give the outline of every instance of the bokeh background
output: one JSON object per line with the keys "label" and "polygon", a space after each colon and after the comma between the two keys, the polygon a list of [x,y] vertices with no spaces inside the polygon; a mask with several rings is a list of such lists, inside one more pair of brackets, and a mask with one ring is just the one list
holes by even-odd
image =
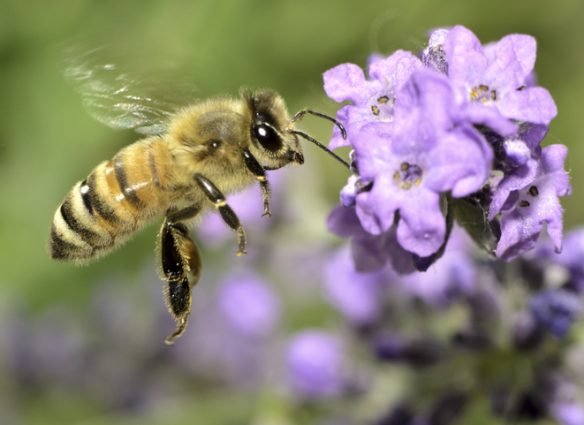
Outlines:
{"label": "bokeh background", "polygon": [[[174,327],[165,310],[153,256],[157,225],[149,227],[115,253],[84,269],[51,261],[45,249],[53,212],[73,183],[87,175],[95,165],[138,137],[132,131],[114,131],[94,121],[82,107],[79,95],[63,75],[63,54],[65,47],[80,40],[96,46],[113,45],[118,59],[133,70],[171,64],[194,83],[201,97],[236,93],[240,87],[271,87],[284,95],[292,112],[306,106],[334,115],[336,105],[323,94],[321,73],[344,61],[364,65],[372,52],[390,53],[396,49],[422,50],[428,29],[463,23],[485,42],[513,32],[532,34],[538,39],[537,71],[540,84],[551,91],[560,113],[552,124],[547,143],[565,143],[570,149],[568,164],[575,193],[563,201],[568,229],[582,222],[584,199],[579,187],[584,181],[583,119],[584,73],[584,2],[577,0],[407,1],[373,0],[362,2],[343,0],[268,2],[257,0],[233,1],[118,1],[56,0],[51,2],[4,0],[0,2],[0,263],[0,424],[129,424],[242,424],[311,423],[323,407],[294,410],[290,406],[281,352],[288,335],[306,328],[324,328],[341,333],[341,320],[322,295],[322,266],[330,249],[342,242],[326,232],[325,221],[346,178],[346,171],[311,145],[305,147],[306,164],[278,172],[275,188],[275,213],[269,225],[258,221],[254,214],[248,214],[250,256],[235,258],[235,236],[229,233],[196,234],[203,252],[204,274],[197,290],[192,323],[184,338],[173,347],[165,347],[162,340]],[[226,329],[219,304],[233,274],[264,282],[271,304],[257,319],[263,351],[260,355]],[[325,143],[332,132],[328,123],[308,118],[301,126]]]}

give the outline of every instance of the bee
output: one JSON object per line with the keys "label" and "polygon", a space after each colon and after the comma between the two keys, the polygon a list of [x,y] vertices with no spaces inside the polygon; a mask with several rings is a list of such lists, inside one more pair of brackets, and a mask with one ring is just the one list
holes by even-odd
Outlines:
{"label": "bee", "polygon": [[[50,256],[54,259],[84,264],[108,254],[153,220],[163,217],[157,243],[160,277],[165,282],[164,299],[176,323],[176,330],[164,340],[169,346],[185,331],[191,310],[192,290],[199,280],[201,272],[201,260],[198,247],[189,234],[190,227],[205,210],[212,208],[218,212],[226,224],[236,233],[238,241],[237,256],[246,254],[246,233],[236,213],[229,205],[226,196],[256,182],[262,192],[264,216],[270,216],[270,189],[267,171],[276,170],[290,164],[303,164],[304,158],[299,137],[312,142],[348,167],[347,162],[306,133],[295,128],[295,123],[307,114],[327,119],[337,125],[345,138],[345,129],[334,118],[306,108],[290,117],[283,98],[273,90],[242,90],[238,98],[220,97],[199,101],[173,112],[164,109],[159,102],[149,97],[133,94],[126,76],[113,78],[116,84],[94,83],[100,72],[116,71],[112,64],[93,69],[82,67],[75,68],[73,78],[81,81],[83,98],[91,113],[99,120],[115,128],[132,128],[147,136],[123,148],[110,159],[99,163],[85,178],[74,185],[54,214],[48,245]],[[108,99],[111,106],[103,104]]]}

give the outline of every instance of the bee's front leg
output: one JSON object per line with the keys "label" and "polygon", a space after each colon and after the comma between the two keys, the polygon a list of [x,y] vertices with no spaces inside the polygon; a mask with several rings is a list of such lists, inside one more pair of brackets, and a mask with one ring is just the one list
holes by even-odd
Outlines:
{"label": "bee's front leg", "polygon": [[246,246],[246,239],[244,230],[238,217],[233,210],[228,204],[224,196],[218,188],[207,178],[199,174],[195,174],[194,178],[200,188],[208,199],[212,202],[214,207],[218,210],[227,225],[237,232],[239,244],[237,254],[239,256],[246,254],[245,248]]}
{"label": "bee's front leg", "polygon": [[259,183],[262,191],[263,203],[264,210],[263,212],[263,216],[271,216],[270,208],[269,204],[270,194],[270,188],[269,183],[267,179],[266,173],[263,167],[251,153],[246,148],[243,152],[244,161],[249,171],[255,176]]}
{"label": "bee's front leg", "polygon": [[166,303],[177,324],[177,329],[166,338],[165,342],[170,345],[183,333],[186,328],[191,309],[192,300],[191,291],[199,280],[201,269],[201,262],[199,250],[188,234],[188,229],[184,224],[173,222],[170,214],[163,222],[159,237],[160,241],[161,266],[163,278],[167,283],[164,293]]}

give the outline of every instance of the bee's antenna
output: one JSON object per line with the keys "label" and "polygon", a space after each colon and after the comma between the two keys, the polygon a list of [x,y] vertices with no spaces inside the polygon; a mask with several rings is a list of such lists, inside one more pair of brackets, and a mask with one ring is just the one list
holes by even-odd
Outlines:
{"label": "bee's antenna", "polygon": [[[350,164],[328,148],[320,142],[311,136],[304,132],[296,130],[289,129],[288,132],[294,134],[303,138],[311,142],[329,154],[345,166],[350,170],[351,170]],[[344,132],[344,127],[343,130]]]}
{"label": "bee's antenna", "polygon": [[343,139],[347,139],[347,134],[345,129],[343,125],[339,121],[332,117],[323,113],[309,109],[302,109],[295,114],[291,119],[290,122],[293,123],[303,118],[306,114],[310,114],[330,121],[336,125],[339,129],[341,133]]}

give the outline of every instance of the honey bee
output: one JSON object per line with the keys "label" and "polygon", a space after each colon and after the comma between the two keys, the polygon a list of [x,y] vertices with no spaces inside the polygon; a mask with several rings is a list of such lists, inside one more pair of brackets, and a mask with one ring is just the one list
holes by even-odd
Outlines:
{"label": "honey bee", "polygon": [[[201,274],[201,259],[197,246],[189,234],[189,227],[205,209],[214,208],[237,235],[238,243],[237,255],[246,254],[246,234],[237,214],[229,205],[226,195],[240,190],[254,182],[258,182],[263,198],[263,216],[270,216],[270,188],[266,171],[279,169],[291,163],[302,164],[304,159],[299,137],[314,143],[348,167],[348,163],[306,133],[295,128],[294,124],[308,113],[326,119],[337,125],[345,137],[345,130],[334,118],[309,109],[304,109],[290,117],[283,98],[273,90],[242,90],[238,98],[219,97],[196,102],[171,113],[153,99],[133,94],[124,78],[116,77],[117,84],[95,84],[96,70],[80,68],[74,70],[78,79],[84,83],[82,93],[94,116],[114,128],[132,128],[148,136],[123,148],[110,159],[99,163],[85,179],[75,184],[55,213],[48,243],[50,256],[55,259],[83,264],[109,253],[154,219],[163,216],[157,244],[161,279],[165,282],[164,297],[169,311],[176,322],[176,330],[164,340],[171,345],[185,330],[191,309],[191,293]],[[116,70],[113,65],[98,68],[103,72]],[[104,104],[104,99],[110,100],[110,110]]]}

